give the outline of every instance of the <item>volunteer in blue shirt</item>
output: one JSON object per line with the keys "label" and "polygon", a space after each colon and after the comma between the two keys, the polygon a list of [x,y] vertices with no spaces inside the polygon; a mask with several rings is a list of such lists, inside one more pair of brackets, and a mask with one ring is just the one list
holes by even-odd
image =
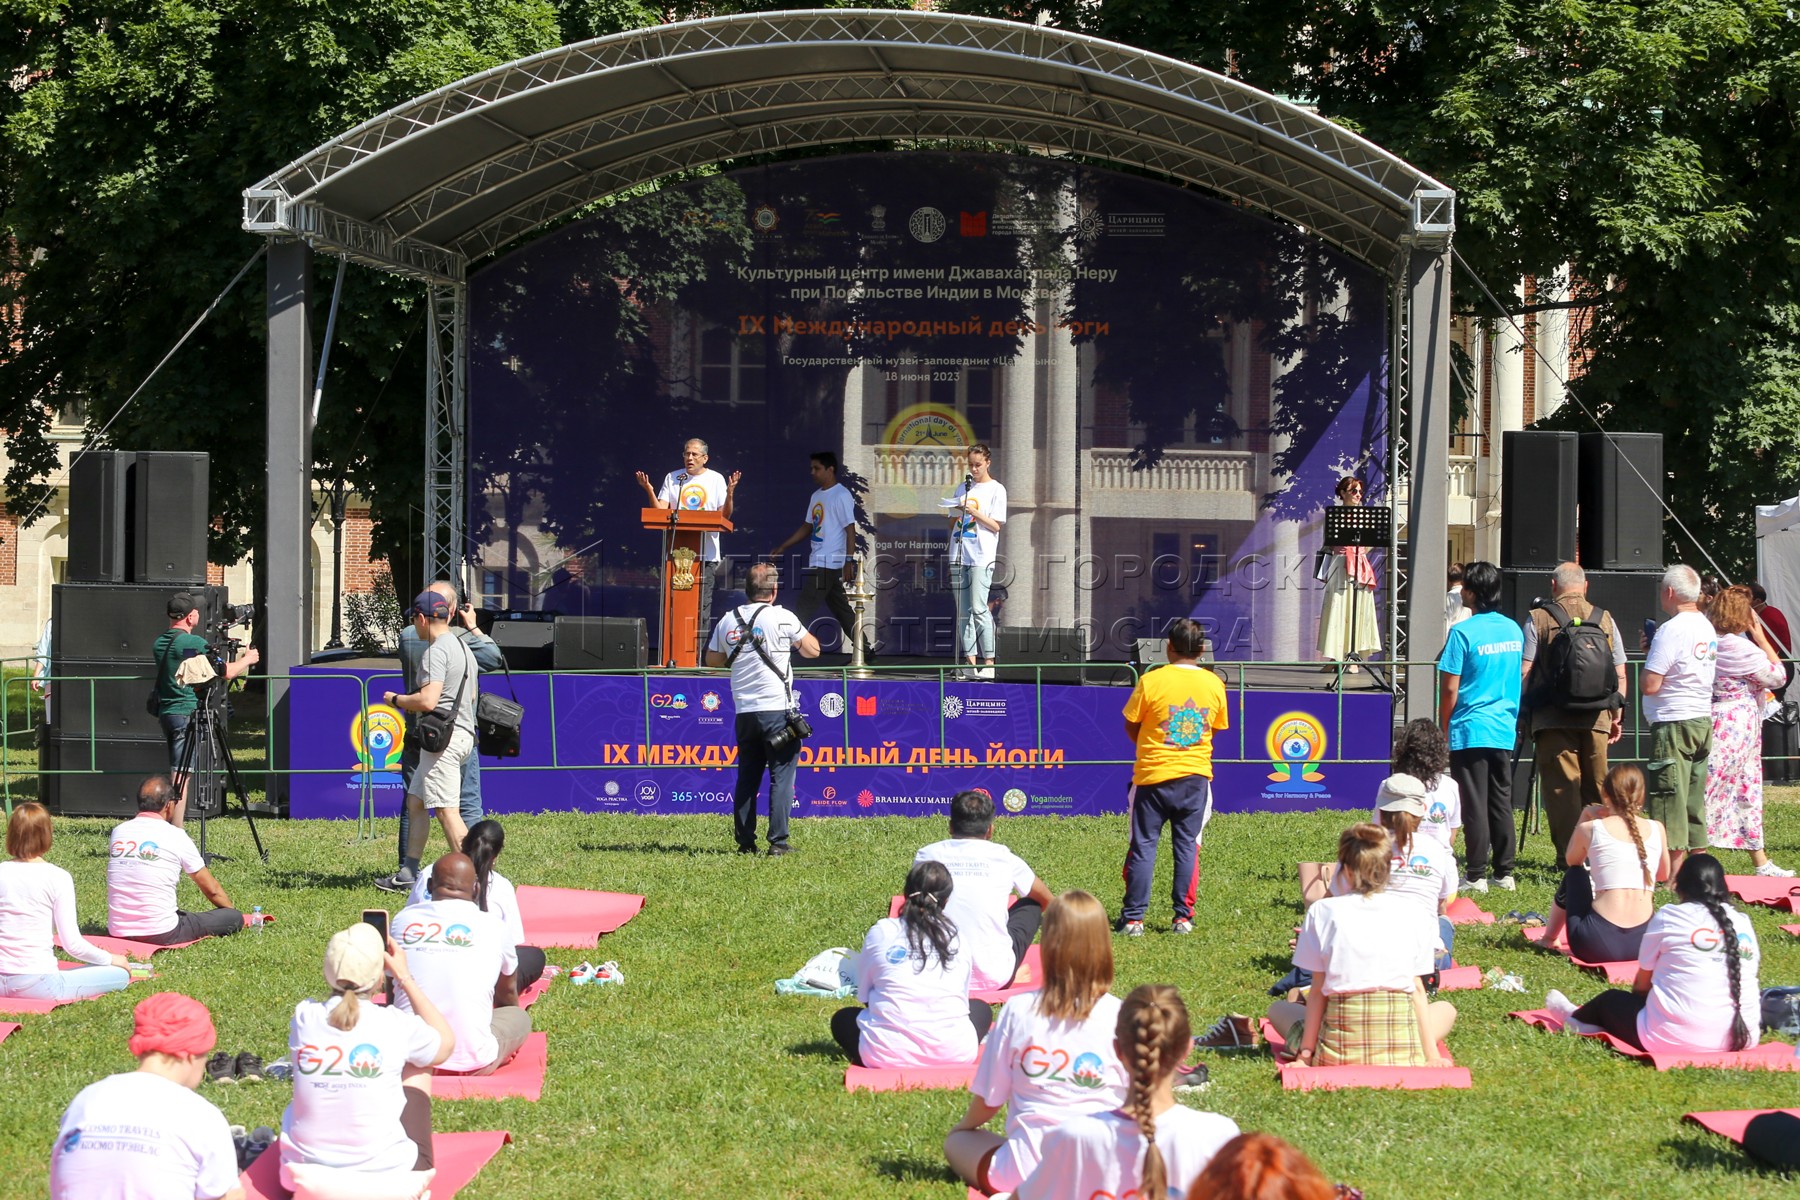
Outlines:
{"label": "volunteer in blue shirt", "polygon": [[1506,890],[1515,890],[1513,871],[1517,840],[1511,801],[1511,766],[1519,715],[1523,643],[1522,627],[1497,611],[1501,594],[1501,573],[1493,563],[1475,562],[1464,568],[1463,600],[1473,615],[1451,628],[1438,663],[1440,688],[1439,723],[1447,729],[1450,751],[1450,770],[1461,795],[1466,851],[1464,889],[1486,893],[1490,866],[1495,884]]}

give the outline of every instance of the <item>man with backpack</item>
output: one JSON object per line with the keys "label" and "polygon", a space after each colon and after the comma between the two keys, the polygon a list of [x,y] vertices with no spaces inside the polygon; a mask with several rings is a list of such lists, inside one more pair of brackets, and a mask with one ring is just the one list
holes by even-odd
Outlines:
{"label": "man with backpack", "polygon": [[1589,604],[1585,571],[1571,561],[1554,569],[1550,600],[1533,606],[1525,626],[1523,652],[1524,694],[1541,793],[1558,864],[1562,862],[1580,814],[1585,806],[1601,803],[1600,782],[1608,770],[1608,746],[1622,738],[1626,671],[1623,639],[1611,615]]}

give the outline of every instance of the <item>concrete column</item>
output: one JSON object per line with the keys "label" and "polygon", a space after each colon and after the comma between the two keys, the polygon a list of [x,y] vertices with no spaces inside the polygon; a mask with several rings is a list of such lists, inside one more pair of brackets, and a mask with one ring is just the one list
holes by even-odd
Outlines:
{"label": "concrete column", "polygon": [[[257,564],[266,582],[266,627],[262,666],[271,676],[283,676],[307,661],[311,647],[310,554],[312,340],[309,310],[312,250],[301,241],[272,242],[267,257],[267,384],[266,407],[267,561]],[[287,682],[276,678],[269,684],[272,712],[270,725],[271,769],[287,767]],[[286,799],[287,779],[276,774],[269,780],[269,799]]]}
{"label": "concrete column", "polygon": [[[1266,599],[1259,597],[1254,608],[1260,639],[1264,642],[1272,660],[1284,662],[1311,661],[1316,643],[1316,623],[1304,620],[1306,587],[1284,586],[1291,562],[1299,556],[1302,522],[1271,516],[1271,561],[1267,571],[1276,581]],[[1276,415],[1279,382],[1292,365],[1286,360],[1270,357],[1270,403],[1271,425]],[[1269,440],[1268,462],[1272,465],[1288,448],[1292,440],[1286,435],[1272,435]],[[1278,486],[1285,480],[1270,474],[1267,478],[1268,491]],[[1311,582],[1311,570],[1302,571],[1300,579]]]}
{"label": "concrete column", "polygon": [[[1449,339],[1451,322],[1451,258],[1448,248],[1441,252],[1414,251],[1409,268],[1407,315],[1411,331],[1409,370],[1410,411],[1408,415],[1412,473],[1407,519],[1410,560],[1406,601],[1407,657],[1415,663],[1433,661],[1444,646],[1442,594],[1447,568],[1447,489],[1440,481],[1447,479],[1451,424]],[[1436,716],[1436,671],[1428,666],[1408,668],[1404,716],[1408,719]]]}
{"label": "concrete column", "polygon": [[1005,626],[1034,627],[1039,617],[1035,576],[1038,555],[1036,513],[1041,500],[1039,462],[1036,444],[1036,362],[1042,342],[1040,335],[1028,336],[1018,356],[1002,369],[1001,414],[997,477],[1007,490],[1008,517],[1000,543],[1000,554],[1010,574],[1008,596],[1002,618]]}
{"label": "concrete column", "polygon": [[1502,491],[1503,433],[1523,429],[1525,345],[1513,324],[1503,321],[1497,325],[1493,345],[1490,415],[1486,434],[1488,454],[1478,462],[1477,558],[1498,563],[1500,555],[1500,514],[1507,500]]}
{"label": "concrete column", "polygon": [[[1536,417],[1541,420],[1560,407],[1566,398],[1566,388],[1563,382],[1569,372],[1569,323],[1567,310],[1547,310],[1537,314],[1535,338],[1542,357],[1536,363]],[[1546,303],[1561,302],[1568,298],[1568,289],[1564,287],[1554,292],[1539,292],[1538,301]]]}

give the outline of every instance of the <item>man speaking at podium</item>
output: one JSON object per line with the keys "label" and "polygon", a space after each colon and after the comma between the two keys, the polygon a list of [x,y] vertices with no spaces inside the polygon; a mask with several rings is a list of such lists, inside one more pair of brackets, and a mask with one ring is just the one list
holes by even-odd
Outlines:
{"label": "man speaking at podium", "polygon": [[[706,467],[710,449],[705,441],[694,437],[683,444],[683,468],[666,474],[660,490],[654,489],[649,476],[640,470],[635,476],[653,507],[666,510],[701,511],[719,511],[727,521],[732,518],[735,489],[741,478],[741,472],[735,471],[728,478]],[[707,532],[702,538],[701,610],[697,624],[699,631],[699,652],[702,656],[711,625],[716,574],[721,558],[719,533]]]}

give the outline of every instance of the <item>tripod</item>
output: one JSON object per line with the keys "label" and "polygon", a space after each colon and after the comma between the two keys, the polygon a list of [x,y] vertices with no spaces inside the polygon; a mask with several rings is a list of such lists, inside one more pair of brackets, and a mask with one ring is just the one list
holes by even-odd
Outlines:
{"label": "tripod", "polygon": [[[205,861],[230,861],[222,855],[209,855],[206,851],[208,811],[211,796],[218,785],[218,764],[222,762],[230,790],[236,797],[261,860],[266,864],[270,856],[261,841],[254,817],[248,806],[246,791],[226,742],[223,691],[214,699],[215,684],[209,683],[195,687],[198,703],[189,726],[183,752],[174,772],[175,781],[185,791],[190,782],[196,785],[188,794],[200,800],[197,810],[200,822],[198,846]],[[202,746],[207,750],[203,758],[199,752]],[[225,811],[225,804],[221,801],[221,816]]]}

